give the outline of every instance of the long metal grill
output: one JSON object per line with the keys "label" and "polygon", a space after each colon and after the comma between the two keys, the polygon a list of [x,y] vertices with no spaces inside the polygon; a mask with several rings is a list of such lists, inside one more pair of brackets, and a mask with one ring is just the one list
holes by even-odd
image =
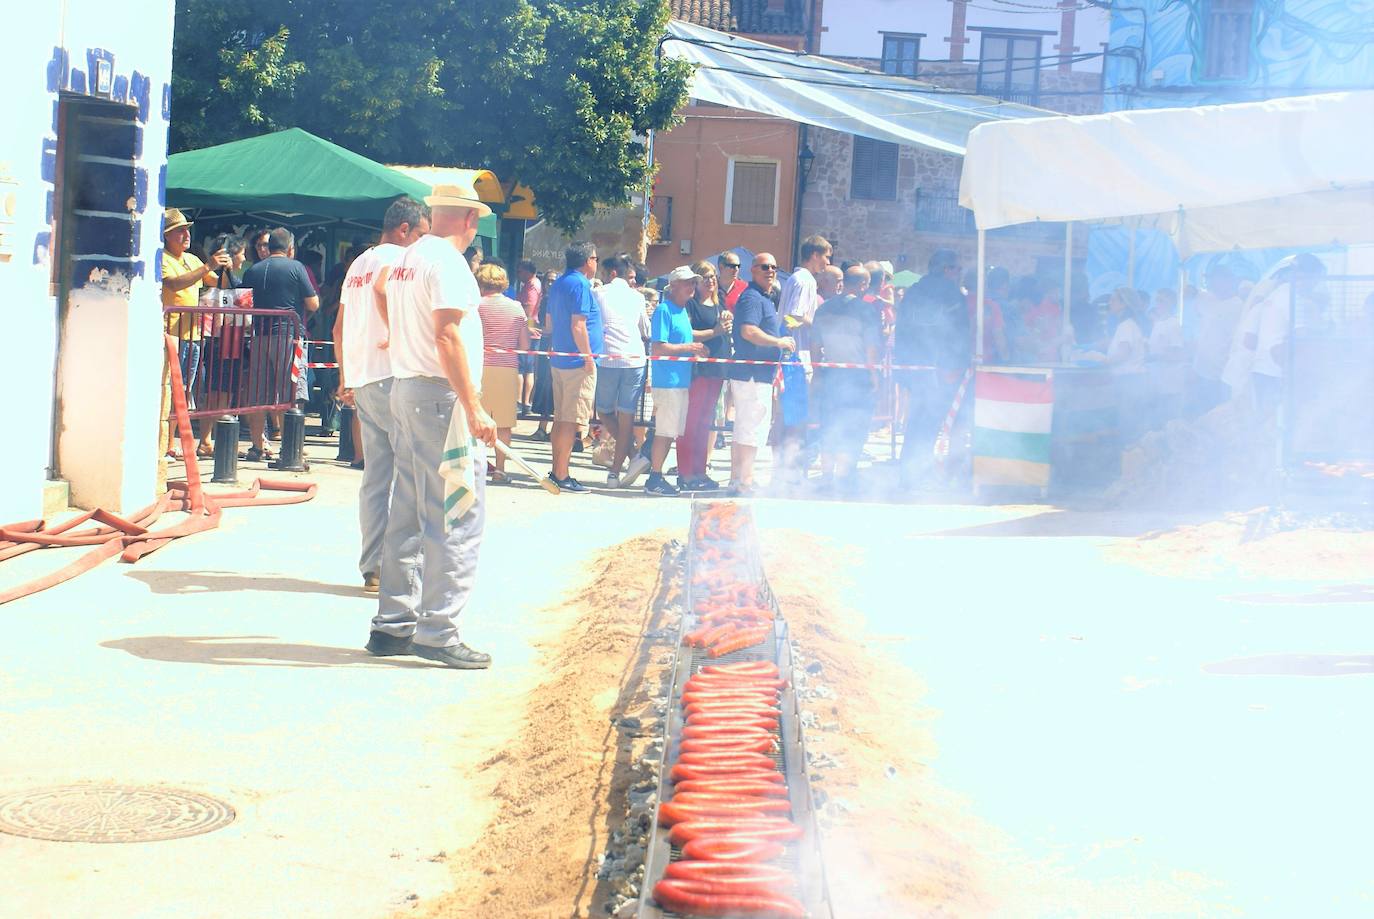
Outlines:
{"label": "long metal grill", "polygon": [[[669,772],[678,759],[684,719],[680,698],[686,683],[704,665],[751,661],[772,661],[788,684],[781,691],[779,725],[773,733],[777,750],[770,755],[785,778],[792,821],[802,828],[802,838],[785,844],[783,856],[773,863],[796,876],[799,899],[813,919],[834,919],[818,844],[814,809],[806,768],[807,761],[801,727],[799,701],[795,693],[792,656],[787,624],[764,574],[753,517],[745,505],[737,512],[748,515],[736,539],[727,546],[716,540],[706,543],[698,538],[700,513],[714,502],[693,502],[688,544],[682,636],[695,629],[698,621],[700,597],[695,590],[696,574],[719,560],[720,549],[728,548],[742,580],[751,580],[759,587],[762,600],[773,610],[772,633],[763,643],[715,658],[709,657],[706,650],[679,643],[676,650],[664,745],[665,757],[659,774],[659,801],[671,800],[673,785]],[[650,840],[639,910],[640,919],[687,919],[686,915],[663,909],[652,898],[653,887],[663,876],[667,865],[682,858],[681,849],[669,843],[669,830],[655,821]]]}

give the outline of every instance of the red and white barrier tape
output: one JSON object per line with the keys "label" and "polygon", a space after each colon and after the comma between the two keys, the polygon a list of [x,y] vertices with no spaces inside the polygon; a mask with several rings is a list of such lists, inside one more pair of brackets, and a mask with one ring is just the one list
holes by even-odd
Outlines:
{"label": "red and white barrier tape", "polygon": [[950,448],[950,437],[953,426],[961,408],[968,385],[973,376],[973,369],[969,368],[965,373],[956,393],[950,409],[934,442],[934,456],[937,462],[943,464],[948,456]]}

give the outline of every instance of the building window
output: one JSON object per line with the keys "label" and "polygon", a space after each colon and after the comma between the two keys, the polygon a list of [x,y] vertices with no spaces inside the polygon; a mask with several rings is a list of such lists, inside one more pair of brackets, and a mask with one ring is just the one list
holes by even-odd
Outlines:
{"label": "building window", "polygon": [[778,161],[731,159],[727,178],[725,223],[732,224],[776,225],[777,221]]}
{"label": "building window", "polygon": [[919,57],[921,34],[899,33],[883,33],[881,68],[883,73],[912,77],[917,77]]}
{"label": "building window", "polygon": [[1008,101],[1031,105],[1038,104],[1038,93],[1042,34],[989,31],[982,32],[977,89],[978,94],[993,96]]}
{"label": "building window", "polygon": [[1224,80],[1243,79],[1249,75],[1254,5],[1253,0],[1213,0],[1205,7],[1203,35],[1203,79]]}
{"label": "building window", "polygon": [[895,200],[898,168],[898,145],[860,136],[854,136],[850,195],[851,199]]}

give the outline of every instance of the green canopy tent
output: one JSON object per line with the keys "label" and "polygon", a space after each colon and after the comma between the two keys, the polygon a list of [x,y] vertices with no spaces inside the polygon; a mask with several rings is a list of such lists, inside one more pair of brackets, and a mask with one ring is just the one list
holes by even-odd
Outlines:
{"label": "green canopy tent", "polygon": [[[261,223],[277,223],[297,229],[333,225],[377,230],[387,207],[399,195],[409,195],[420,200],[431,193],[431,186],[297,128],[172,155],[168,160],[165,198],[169,206],[195,210],[198,220],[217,220],[241,217]],[[495,240],[499,233],[498,218],[488,215],[479,225],[479,235]]]}

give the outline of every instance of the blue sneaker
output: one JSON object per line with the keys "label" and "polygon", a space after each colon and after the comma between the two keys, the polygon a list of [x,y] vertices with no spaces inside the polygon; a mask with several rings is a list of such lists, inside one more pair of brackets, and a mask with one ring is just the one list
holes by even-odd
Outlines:
{"label": "blue sneaker", "polygon": [[675,497],[680,495],[680,491],[666,480],[662,474],[656,473],[652,473],[646,483],[645,488],[645,493],[650,495]]}
{"label": "blue sneaker", "polygon": [[561,492],[580,493],[586,493],[590,490],[574,478],[570,476],[560,480],[550,472],[548,478],[557,485]]}

